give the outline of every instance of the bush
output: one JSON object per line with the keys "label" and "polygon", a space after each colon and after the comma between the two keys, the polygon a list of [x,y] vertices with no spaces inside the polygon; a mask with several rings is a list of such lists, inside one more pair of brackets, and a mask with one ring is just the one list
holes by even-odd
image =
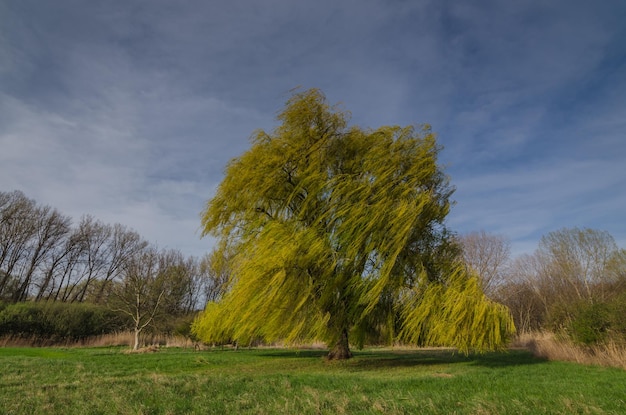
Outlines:
{"label": "bush", "polygon": [[[8,336],[23,339],[30,339],[36,344],[45,344],[83,341],[91,337],[125,331],[131,329],[133,325],[128,316],[120,312],[113,311],[106,306],[87,303],[39,302],[23,302],[11,304],[0,303],[0,337]],[[190,327],[196,314],[192,314],[185,316],[163,316],[152,325],[146,329],[146,333],[156,334],[177,335],[191,338]]]}
{"label": "bush", "polygon": [[37,306],[33,307],[34,304],[24,303],[18,303],[7,306],[0,314],[0,334],[5,335],[10,335],[22,337],[36,336],[40,336],[51,331],[51,327],[45,316],[41,307]]}
{"label": "bush", "polygon": [[97,335],[111,333],[125,329],[127,325],[124,318],[117,313],[112,311],[105,307],[91,304],[73,304],[55,303],[48,312],[48,318],[52,320],[55,334],[65,339],[78,340]]}
{"label": "bush", "polygon": [[617,292],[607,298],[590,300],[586,299],[575,301],[556,301],[551,304],[546,314],[546,320],[542,329],[552,332],[563,338],[570,340],[578,345],[591,346],[613,343],[626,346],[626,292]]}
{"label": "bush", "polygon": [[75,303],[41,303],[25,302],[8,305],[0,312],[0,335],[7,335],[25,338],[32,338],[56,341],[78,341],[92,336],[116,332],[125,329],[127,325],[123,317],[105,307],[91,304]]}
{"label": "bush", "polygon": [[579,305],[571,322],[570,327],[570,333],[573,340],[584,345],[596,345],[605,341],[611,328],[611,311],[609,305],[605,303],[584,303]]}
{"label": "bush", "polygon": [[157,333],[165,335],[176,335],[190,338],[192,337],[191,330],[191,326],[197,314],[191,314],[180,316],[163,316],[155,320],[155,321],[147,331],[153,333]]}

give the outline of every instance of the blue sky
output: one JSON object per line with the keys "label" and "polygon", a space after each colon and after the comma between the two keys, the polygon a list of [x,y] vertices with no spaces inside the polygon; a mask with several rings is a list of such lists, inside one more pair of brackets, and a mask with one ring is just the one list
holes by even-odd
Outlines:
{"label": "blue sky", "polygon": [[563,227],[589,227],[610,232],[621,247],[626,247],[626,4],[621,0],[595,2],[575,0],[464,1],[376,0],[261,1],[139,0],[101,1],[59,0],[0,0],[0,191],[22,190],[26,195],[76,218],[88,213],[105,222],[126,224],[160,247],[179,249],[188,255],[201,255],[211,249],[212,240],[199,238],[199,214],[221,180],[226,162],[248,149],[250,134],[257,129],[272,130],[292,87],[321,87],[331,103],[339,103],[352,113],[352,123],[367,127],[430,123],[444,148],[440,158],[457,189],[448,223],[456,232],[484,231],[509,237],[515,254],[533,252],[541,235]]}

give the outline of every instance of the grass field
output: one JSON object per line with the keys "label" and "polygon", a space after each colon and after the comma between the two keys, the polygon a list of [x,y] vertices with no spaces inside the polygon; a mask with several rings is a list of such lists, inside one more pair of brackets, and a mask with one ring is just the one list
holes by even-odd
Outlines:
{"label": "grass field", "polygon": [[550,362],[536,359],[529,352],[517,350],[506,353],[466,356],[444,350],[367,350],[355,353],[355,358],[342,362],[327,362],[322,358],[326,352],[266,349],[251,350],[195,351],[189,349],[165,348],[155,353],[127,354],[121,348],[0,348],[0,414],[362,414],[626,414],[626,370],[584,366],[573,363]]}

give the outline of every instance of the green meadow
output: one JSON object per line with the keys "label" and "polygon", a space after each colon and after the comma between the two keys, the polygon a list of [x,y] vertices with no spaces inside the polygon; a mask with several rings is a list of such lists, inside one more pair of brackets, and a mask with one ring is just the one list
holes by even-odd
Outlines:
{"label": "green meadow", "polygon": [[405,350],[371,349],[356,352],[354,358],[347,361],[328,361],[324,359],[325,351],[272,349],[194,351],[190,349],[164,348],[154,353],[129,354],[120,348],[0,348],[0,413],[7,414],[427,414],[626,414],[626,370],[540,360],[523,350],[467,356],[448,350]]}

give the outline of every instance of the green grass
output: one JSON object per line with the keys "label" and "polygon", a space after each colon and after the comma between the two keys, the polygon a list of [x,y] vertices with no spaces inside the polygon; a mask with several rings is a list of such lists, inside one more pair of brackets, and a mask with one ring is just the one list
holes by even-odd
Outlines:
{"label": "green grass", "polygon": [[284,350],[195,351],[180,349],[164,349],[152,354],[125,354],[118,348],[59,349],[55,348],[0,348],[0,414],[11,414],[331,414],[605,414],[626,414],[626,371],[614,369],[538,360],[525,351],[469,356],[441,350],[394,351],[373,349],[355,353],[355,358],[344,362],[328,362],[323,359],[325,352]]}

